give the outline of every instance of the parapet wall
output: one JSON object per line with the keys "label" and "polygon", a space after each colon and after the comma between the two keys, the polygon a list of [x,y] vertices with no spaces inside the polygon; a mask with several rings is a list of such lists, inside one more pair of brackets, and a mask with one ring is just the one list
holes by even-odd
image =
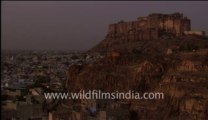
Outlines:
{"label": "parapet wall", "polygon": [[154,30],[167,32],[172,33],[178,36],[182,35],[184,32],[185,31],[189,31],[191,28],[190,18],[189,20],[188,18],[183,16],[184,15],[180,13],[166,14],[165,14],[154,13],[149,15],[146,17],[139,17],[136,21],[132,21],[128,22],[121,21],[118,23],[109,25],[108,33],[110,34],[114,34],[118,33],[127,34],[132,31],[145,31],[149,29]]}
{"label": "parapet wall", "polygon": [[194,30],[190,31],[184,31],[184,34],[187,35],[192,35],[205,36],[205,31],[198,30],[192,31]]}

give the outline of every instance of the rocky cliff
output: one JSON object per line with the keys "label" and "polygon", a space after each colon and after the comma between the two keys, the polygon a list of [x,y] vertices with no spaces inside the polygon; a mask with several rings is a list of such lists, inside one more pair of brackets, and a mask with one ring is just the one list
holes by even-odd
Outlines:
{"label": "rocky cliff", "polygon": [[[82,89],[91,90],[95,89],[108,91],[119,90],[123,91],[128,90],[134,90],[142,93],[145,92],[159,91],[165,93],[165,99],[161,100],[125,100],[129,105],[123,109],[128,110],[123,114],[117,117],[118,113],[113,114],[115,119],[124,120],[139,120],[137,119],[147,120],[159,119],[166,120],[168,119],[173,120],[183,119],[192,120],[204,120],[208,119],[208,49],[208,39],[201,36],[188,36],[178,35],[182,32],[177,30],[177,22],[181,23],[180,30],[190,30],[190,22],[187,18],[183,18],[181,14],[166,15],[160,14],[152,14],[147,17],[138,19],[138,21],[147,21],[144,24],[139,22],[134,24],[142,24],[148,28],[150,28],[149,24],[153,24],[159,27],[164,33],[154,39],[150,38],[146,39],[142,38],[141,39],[135,38],[135,34],[131,36],[131,23],[119,23],[114,25],[110,25],[107,38],[90,51],[114,50],[109,52],[104,58],[97,61],[93,64],[81,66],[75,65],[69,68],[67,75],[68,76],[67,85],[68,90],[71,91]],[[114,107],[110,114],[118,110],[119,108]],[[114,103],[120,103],[118,101]]]}

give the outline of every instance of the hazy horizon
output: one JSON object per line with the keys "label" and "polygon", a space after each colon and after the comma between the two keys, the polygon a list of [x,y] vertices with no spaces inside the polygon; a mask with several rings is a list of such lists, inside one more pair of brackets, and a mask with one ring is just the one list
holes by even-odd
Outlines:
{"label": "hazy horizon", "polygon": [[192,30],[205,30],[207,35],[208,29],[208,16],[206,15],[208,10],[208,1],[182,1],[184,2],[176,1],[169,2],[167,1],[146,1],[148,2],[140,1],[93,1],[95,2],[89,1],[3,1],[2,4],[2,46],[1,46],[3,50],[37,50],[85,50],[89,49],[97,44],[102,41],[107,33],[107,29],[109,24],[117,22],[121,20],[128,21],[136,20],[139,16],[146,16],[151,13],[168,13],[181,12],[191,20]]}

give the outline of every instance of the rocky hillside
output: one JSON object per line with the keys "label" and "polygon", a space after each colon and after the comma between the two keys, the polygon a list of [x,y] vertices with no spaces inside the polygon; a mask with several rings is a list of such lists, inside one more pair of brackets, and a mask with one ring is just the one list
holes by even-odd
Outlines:
{"label": "rocky hillside", "polygon": [[[208,119],[208,39],[202,36],[191,35],[181,36],[177,36],[168,33],[164,33],[156,40],[138,40],[133,38],[129,38],[125,40],[122,39],[122,36],[112,37],[107,36],[105,40],[90,50],[88,52],[102,52],[106,53],[106,56],[92,64],[82,66],[76,65],[69,68],[68,73],[67,87],[69,91],[84,89],[111,91],[118,90],[122,91],[129,90],[134,90],[142,93],[145,92],[151,92],[155,91],[164,92],[165,96],[163,100],[125,100],[130,105],[124,109],[128,111],[119,116],[113,116],[117,119],[122,120],[152,120],[156,119],[167,120],[167,119],[174,120],[204,120]],[[115,107],[113,111],[118,111]]]}
{"label": "rocky hillside", "polygon": [[193,37],[186,37],[175,40],[165,39],[158,42],[149,41],[147,42],[143,42],[139,47],[135,47],[131,52],[125,53],[121,53],[120,56],[107,56],[93,64],[84,66],[73,66],[69,68],[68,75],[69,76],[68,85],[69,90],[80,89],[93,89],[109,91],[118,90],[124,91],[125,90],[133,90],[141,92],[154,91],[165,92],[165,100],[135,101],[131,100],[127,101],[132,105],[127,109],[132,110],[136,113],[136,116],[142,119],[192,119],[198,119],[203,120],[208,119],[208,48],[208,41],[201,38],[191,36]]}

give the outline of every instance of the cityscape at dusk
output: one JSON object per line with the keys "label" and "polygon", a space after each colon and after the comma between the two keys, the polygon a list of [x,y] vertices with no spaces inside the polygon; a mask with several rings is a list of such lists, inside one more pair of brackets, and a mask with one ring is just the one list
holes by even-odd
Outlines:
{"label": "cityscape at dusk", "polygon": [[1,117],[2,120],[208,120],[208,30],[207,1],[2,1],[1,42]]}

